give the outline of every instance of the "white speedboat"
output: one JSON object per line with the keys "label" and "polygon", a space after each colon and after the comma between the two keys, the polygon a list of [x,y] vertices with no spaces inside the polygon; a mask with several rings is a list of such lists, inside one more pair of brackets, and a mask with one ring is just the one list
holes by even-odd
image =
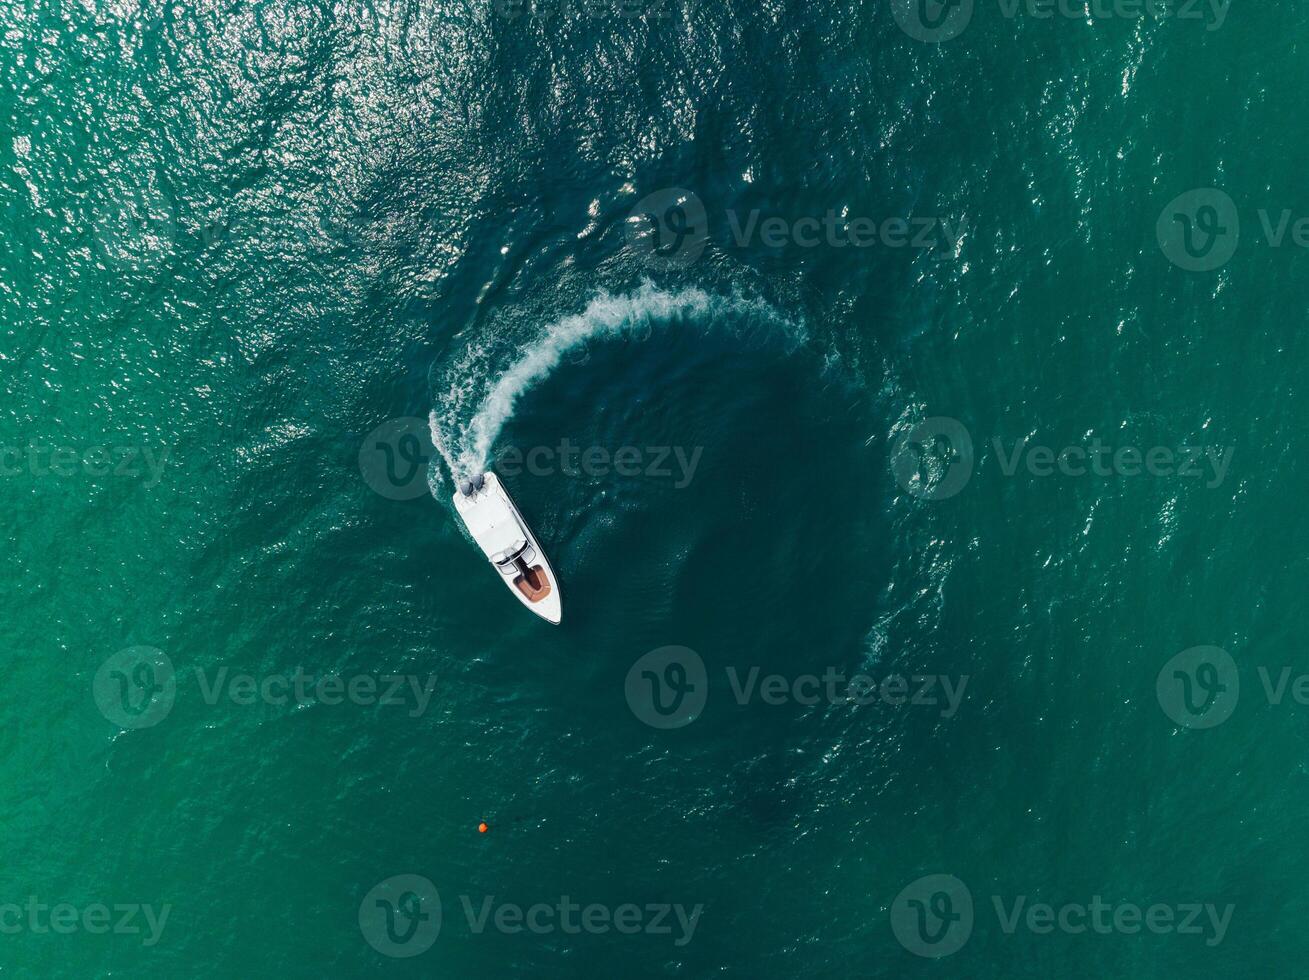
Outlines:
{"label": "white speedboat", "polygon": [[471,480],[462,480],[453,498],[454,506],[474,539],[512,593],[529,609],[547,621],[557,624],[561,621],[561,601],[558,581],[539,544],[495,473],[484,473]]}

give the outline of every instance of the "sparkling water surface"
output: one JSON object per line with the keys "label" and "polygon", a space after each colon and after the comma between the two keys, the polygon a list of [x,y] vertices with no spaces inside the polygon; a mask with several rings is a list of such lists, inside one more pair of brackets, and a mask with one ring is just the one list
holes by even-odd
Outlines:
{"label": "sparkling water surface", "polygon": [[[1306,362],[1303,102],[1309,15],[1293,4],[1037,5],[996,0],[497,2],[402,0],[17,0],[0,8],[0,457],[4,638],[0,975],[19,977],[1258,977],[1290,975],[1304,958],[1309,862],[1297,825],[1308,803],[1303,585],[1309,531],[1297,494],[1309,447],[1296,405]],[[499,471],[561,578],[563,625],[541,623],[508,595],[455,520],[455,482],[488,466]]]}

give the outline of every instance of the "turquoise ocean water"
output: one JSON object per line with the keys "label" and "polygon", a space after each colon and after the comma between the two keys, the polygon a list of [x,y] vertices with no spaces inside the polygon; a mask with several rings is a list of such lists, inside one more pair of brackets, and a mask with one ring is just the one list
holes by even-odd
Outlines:
{"label": "turquoise ocean water", "polygon": [[[1309,863],[1298,827],[1309,800],[1304,580],[1309,529],[1298,495],[1309,449],[1297,402],[1306,364],[1303,127],[1309,15],[1293,5],[1212,2],[1019,4],[1007,0],[432,2],[413,0],[13,0],[0,9],[0,423],[6,674],[0,686],[0,977],[1260,977],[1292,975],[1304,957]],[[457,478],[494,466],[536,531],[562,582],[563,624],[549,627],[516,604],[458,526],[450,500]]]}

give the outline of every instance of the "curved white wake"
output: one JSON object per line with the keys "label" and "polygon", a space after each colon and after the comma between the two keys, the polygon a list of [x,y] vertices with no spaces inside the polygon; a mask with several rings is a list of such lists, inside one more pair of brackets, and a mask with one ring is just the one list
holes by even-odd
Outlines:
{"label": "curved white wake", "polygon": [[[488,467],[495,440],[514,412],[519,397],[553,373],[565,355],[597,337],[624,333],[658,324],[693,318],[709,321],[723,316],[739,323],[763,322],[783,328],[789,347],[804,340],[800,330],[763,301],[735,296],[717,296],[696,288],[666,291],[648,282],[631,294],[617,296],[602,291],[595,296],[581,313],[566,317],[548,325],[540,336],[498,377],[488,391],[476,378],[485,377],[484,350],[472,350],[456,372],[456,379],[431,413],[429,421],[433,443],[446,462],[455,480]],[[463,424],[468,408],[483,391],[486,395],[471,418]]]}

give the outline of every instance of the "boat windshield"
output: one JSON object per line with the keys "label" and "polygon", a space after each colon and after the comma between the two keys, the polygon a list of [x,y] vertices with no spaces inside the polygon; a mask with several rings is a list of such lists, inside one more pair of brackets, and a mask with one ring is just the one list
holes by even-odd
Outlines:
{"label": "boat windshield", "polygon": [[494,563],[499,566],[504,567],[512,566],[515,560],[529,550],[526,540],[520,540],[514,545],[506,549],[494,558]]}

